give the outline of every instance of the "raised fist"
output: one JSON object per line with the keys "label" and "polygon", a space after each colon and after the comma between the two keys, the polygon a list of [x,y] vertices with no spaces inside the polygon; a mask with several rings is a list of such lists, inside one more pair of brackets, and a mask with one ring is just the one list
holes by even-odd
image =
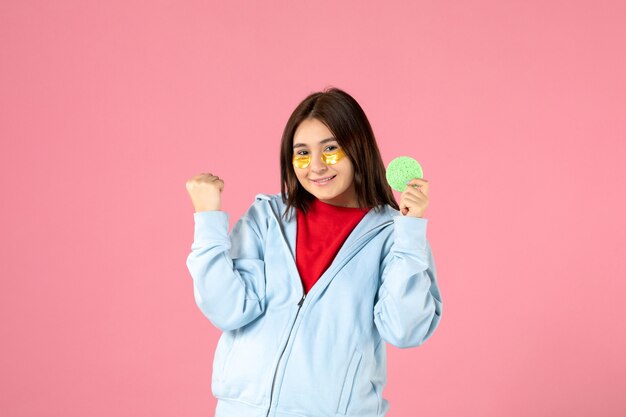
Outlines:
{"label": "raised fist", "polygon": [[224,181],[217,176],[210,173],[202,173],[193,177],[186,182],[186,188],[190,196],[196,212],[221,210],[221,193],[224,188]]}

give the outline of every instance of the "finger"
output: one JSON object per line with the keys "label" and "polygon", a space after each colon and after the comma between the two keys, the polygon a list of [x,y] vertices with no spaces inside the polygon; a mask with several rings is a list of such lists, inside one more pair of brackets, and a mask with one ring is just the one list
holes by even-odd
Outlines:
{"label": "finger", "polygon": [[428,195],[428,191],[427,187],[423,186],[419,187],[415,186],[409,186],[403,193],[403,194],[412,195],[418,197],[425,197]]}
{"label": "finger", "polygon": [[402,193],[401,198],[409,197],[417,201],[428,201],[428,195],[419,189],[407,188],[407,190],[406,190]]}
{"label": "finger", "polygon": [[428,204],[426,200],[421,200],[417,198],[410,196],[406,196],[403,198],[401,198],[400,205],[401,208],[414,209]]}
{"label": "finger", "polygon": [[400,199],[399,204],[400,211],[401,211],[404,215],[407,210],[408,212],[408,207],[407,207],[404,195],[402,195]]}
{"label": "finger", "polygon": [[414,189],[415,193],[414,195],[420,198],[428,198],[428,194],[429,192],[427,187],[422,187]]}
{"label": "finger", "polygon": [[415,208],[427,205],[428,204],[427,200],[410,197],[406,197],[402,202],[402,206],[410,208]]}
{"label": "finger", "polygon": [[429,185],[428,181],[421,179],[416,178],[408,182],[409,183],[407,184],[411,186],[407,188],[408,191],[412,190],[416,190],[419,191],[425,195],[428,196],[429,190]]}
{"label": "finger", "polygon": [[401,207],[406,207],[412,211],[416,211],[425,209],[429,204],[428,200],[424,198],[416,198],[411,196],[407,196],[406,198],[401,201]]}
{"label": "finger", "polygon": [[196,177],[197,180],[201,182],[210,182],[217,177],[210,173],[202,173]]}

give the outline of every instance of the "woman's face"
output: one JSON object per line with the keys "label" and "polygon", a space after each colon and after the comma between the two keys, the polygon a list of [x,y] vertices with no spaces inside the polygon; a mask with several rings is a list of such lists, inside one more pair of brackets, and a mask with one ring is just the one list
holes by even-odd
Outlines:
{"label": "woman's face", "polygon": [[327,158],[328,164],[322,161],[322,152],[325,152],[327,156],[332,152],[340,149],[338,142],[334,138],[332,133],[320,120],[310,118],[302,121],[296,130],[293,141],[293,154],[302,156],[309,155],[311,159],[309,165],[303,168],[293,165],[294,170],[300,184],[310,193],[321,201],[333,205],[345,207],[359,207],[353,182],[354,174],[353,165],[347,156],[334,156],[336,163],[330,164],[333,157]]}

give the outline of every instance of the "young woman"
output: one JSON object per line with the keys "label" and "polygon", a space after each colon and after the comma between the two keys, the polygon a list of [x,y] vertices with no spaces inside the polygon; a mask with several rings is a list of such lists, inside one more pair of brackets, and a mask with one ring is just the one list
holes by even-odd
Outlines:
{"label": "young woman", "polygon": [[185,184],[194,206],[195,233],[187,265],[193,279],[195,301],[203,313],[222,333],[215,353],[212,378],[212,393],[218,400],[216,417],[267,417],[384,416],[390,406],[382,395],[386,380],[386,342],[401,348],[418,346],[431,336],[440,321],[442,306],[431,249],[426,238],[427,221],[423,216],[428,203],[428,181],[414,178],[397,205],[385,178],[385,169],[369,122],[359,104],[344,91],[334,88],[308,95],[295,109],[284,130],[281,147],[281,194],[260,194],[228,235],[228,214],[221,210],[221,194],[225,184],[218,176],[203,172]]}

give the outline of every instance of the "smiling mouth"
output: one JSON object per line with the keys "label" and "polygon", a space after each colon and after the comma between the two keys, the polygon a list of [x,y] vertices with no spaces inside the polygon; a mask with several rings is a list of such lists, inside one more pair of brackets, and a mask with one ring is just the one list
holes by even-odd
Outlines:
{"label": "smiling mouth", "polygon": [[333,175],[333,176],[320,179],[315,180],[311,179],[311,181],[317,184],[324,184],[329,182],[337,176],[335,175]]}

